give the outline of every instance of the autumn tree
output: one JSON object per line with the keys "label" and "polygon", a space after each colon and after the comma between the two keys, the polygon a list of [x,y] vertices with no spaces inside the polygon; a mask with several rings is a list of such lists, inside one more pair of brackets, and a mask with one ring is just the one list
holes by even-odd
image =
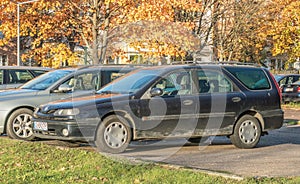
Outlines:
{"label": "autumn tree", "polygon": [[[65,4],[55,0],[46,0],[48,1],[41,0],[41,1],[20,5],[20,30],[22,58],[23,60],[30,59],[36,60],[38,64],[51,67],[59,67],[62,62],[68,62],[69,65],[73,65],[77,60],[76,54],[74,54],[74,45],[72,41],[74,38],[74,32],[70,29],[70,25],[67,18],[62,13],[66,7]],[[2,22],[0,30],[6,36],[1,41],[2,45],[7,43],[17,36],[17,28],[12,29],[17,22],[16,15],[16,4],[11,1],[5,1],[1,1],[0,21]]]}
{"label": "autumn tree", "polygon": [[289,0],[283,1],[273,0],[270,5],[273,11],[271,12],[273,16],[273,21],[268,23],[266,34],[267,36],[271,37],[273,45],[272,50],[272,54],[275,56],[285,54],[288,56],[288,61],[290,62],[299,61],[300,57],[300,18],[299,20],[300,14],[300,2],[297,0]]}
{"label": "autumn tree", "polygon": [[218,12],[217,23],[214,28],[213,36],[214,48],[217,58],[221,61],[228,61],[232,60],[239,61],[250,61],[252,62],[260,60],[260,54],[261,46],[260,41],[257,36],[259,32],[259,22],[258,20],[263,1],[242,0],[238,1],[226,0],[219,4]]}

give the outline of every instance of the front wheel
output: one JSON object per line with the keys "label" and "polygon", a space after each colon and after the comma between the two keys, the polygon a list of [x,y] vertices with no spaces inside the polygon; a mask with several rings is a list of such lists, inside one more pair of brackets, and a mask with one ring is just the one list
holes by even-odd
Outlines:
{"label": "front wheel", "polygon": [[240,118],[235,126],[233,134],[230,137],[231,142],[237,147],[247,149],[255,147],[258,143],[260,139],[261,135],[261,128],[260,124],[256,118],[250,115],[245,115]]}
{"label": "front wheel", "polygon": [[32,120],[33,111],[29,109],[23,108],[15,111],[9,116],[8,121],[6,126],[6,130],[7,134],[10,138],[17,139],[26,140],[30,140],[34,139],[32,127],[32,123],[31,118]]}
{"label": "front wheel", "polygon": [[114,153],[120,153],[124,151],[128,146],[131,140],[132,136],[131,128],[130,128],[129,124],[126,119],[118,115],[111,115],[103,120],[99,126],[97,130],[95,143],[99,151],[103,152]]}

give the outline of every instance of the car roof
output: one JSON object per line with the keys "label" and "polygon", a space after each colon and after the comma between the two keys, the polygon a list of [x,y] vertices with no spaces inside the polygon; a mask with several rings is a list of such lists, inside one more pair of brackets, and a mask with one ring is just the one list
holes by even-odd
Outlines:
{"label": "car roof", "polygon": [[139,68],[143,66],[137,65],[122,65],[116,64],[112,64],[110,65],[90,65],[86,66],[78,67],[79,70],[88,69],[99,69],[103,70],[118,69],[130,69]]}
{"label": "car roof", "polygon": [[205,64],[206,63],[200,64],[195,63],[197,64],[195,64],[188,64],[164,65],[154,66],[143,68],[143,70],[157,70],[157,69],[161,70],[170,71],[176,69],[183,69],[200,68],[210,69],[223,68],[231,67],[246,68],[262,68],[254,65],[240,65],[222,64],[217,64],[219,63],[213,64],[209,63]]}
{"label": "car roof", "polygon": [[113,70],[117,71],[122,70],[126,71],[130,70],[129,71],[139,68],[141,66],[137,66],[115,65],[87,65],[89,66],[84,66],[68,67],[56,69],[57,70],[73,71],[77,71],[78,72],[82,71],[83,72],[93,70],[99,70],[103,71],[104,70],[108,71]]}

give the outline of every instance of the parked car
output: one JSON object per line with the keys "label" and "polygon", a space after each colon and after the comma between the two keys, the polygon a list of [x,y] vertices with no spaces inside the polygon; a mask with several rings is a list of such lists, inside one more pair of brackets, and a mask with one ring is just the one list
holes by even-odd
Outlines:
{"label": "parked car", "polygon": [[260,140],[261,135],[265,135],[270,130],[280,128],[283,123],[283,114],[280,101],[279,88],[274,78],[267,69],[251,66],[213,65],[205,65],[175,65],[144,68],[131,72],[100,89],[95,95],[57,101],[42,105],[34,112],[34,135],[39,138],[94,142],[98,149],[103,152],[118,153],[123,152],[132,140],[155,139],[160,139],[178,137],[184,137],[193,142],[197,142],[202,137],[217,135],[229,136],[233,144],[239,148],[254,148]]}
{"label": "parked car", "polygon": [[5,89],[16,88],[27,82],[32,79],[51,70],[50,68],[38,67],[17,66],[0,66],[0,90]]}
{"label": "parked car", "polygon": [[285,85],[282,87],[282,101],[283,103],[294,102],[299,102],[300,100],[300,80],[298,81],[297,81],[291,84]]}
{"label": "parked car", "polygon": [[274,75],[274,76],[280,87],[282,87],[282,86],[291,84],[299,80],[300,78],[300,74],[283,74],[279,75]]}
{"label": "parked car", "polygon": [[55,100],[82,95],[83,94],[89,94],[93,93],[101,87],[118,77],[135,69],[137,67],[121,66],[90,66],[92,67],[76,68],[68,68],[55,70],[42,75],[30,81],[19,88],[11,90],[1,91],[0,94],[0,134],[7,134],[9,137],[17,139],[30,140],[34,138],[32,128],[32,124],[31,119],[34,109],[41,104]]}

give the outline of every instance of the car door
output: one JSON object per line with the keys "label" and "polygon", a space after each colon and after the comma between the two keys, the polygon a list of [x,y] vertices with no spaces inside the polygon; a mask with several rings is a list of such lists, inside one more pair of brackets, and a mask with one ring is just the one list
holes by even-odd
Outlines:
{"label": "car door", "polygon": [[210,135],[214,135],[231,132],[235,119],[235,118],[242,108],[245,95],[238,90],[231,80],[226,77],[221,70],[217,70],[197,69],[198,89],[198,100],[199,108],[197,114],[198,120],[197,127],[195,131],[194,135],[201,136]]}
{"label": "car door", "polygon": [[148,91],[148,92],[154,89],[158,89],[162,90],[161,96],[150,96],[146,98],[140,100],[140,110],[141,124],[138,125],[139,132],[138,136],[145,137],[158,137],[189,136],[192,134],[197,122],[195,118],[195,110],[197,107],[196,99],[195,101],[194,86],[192,80],[192,70],[180,70],[168,74],[154,84]]}

